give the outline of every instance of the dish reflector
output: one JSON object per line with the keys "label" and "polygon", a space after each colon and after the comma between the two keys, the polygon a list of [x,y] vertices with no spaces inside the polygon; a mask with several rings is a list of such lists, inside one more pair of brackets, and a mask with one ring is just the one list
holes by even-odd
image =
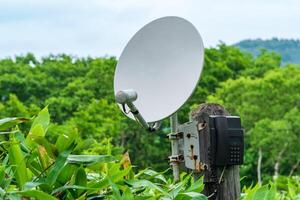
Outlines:
{"label": "dish reflector", "polygon": [[[135,34],[127,44],[120,57],[116,68],[114,80],[114,90],[115,94],[121,90],[126,90],[130,89],[136,91],[138,96],[134,103],[144,118],[146,122],[156,122],[168,117],[174,113],[188,100],[196,86],[200,76],[203,67],[204,57],[204,49],[202,39],[195,27],[185,19],[177,17],[164,17],[155,20],[147,24]],[[130,112],[127,116],[134,119],[133,115]]]}

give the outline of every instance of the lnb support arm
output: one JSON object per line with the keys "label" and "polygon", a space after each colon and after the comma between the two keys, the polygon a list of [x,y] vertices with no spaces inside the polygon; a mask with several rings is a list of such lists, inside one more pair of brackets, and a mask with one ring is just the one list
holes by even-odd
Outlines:
{"label": "lnb support arm", "polygon": [[127,105],[129,109],[129,110],[134,116],[137,122],[143,127],[149,131],[152,132],[156,131],[160,126],[160,122],[156,122],[152,125],[149,125],[142,116],[139,111],[136,107],[133,102],[137,99],[137,93],[133,90],[122,90],[118,92],[115,94],[116,102],[122,105],[123,106],[123,110],[126,114],[125,105]]}

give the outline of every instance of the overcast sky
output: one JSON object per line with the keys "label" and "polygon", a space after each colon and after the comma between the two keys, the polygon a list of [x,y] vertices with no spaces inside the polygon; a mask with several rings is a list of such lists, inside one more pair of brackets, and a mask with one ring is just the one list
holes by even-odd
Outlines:
{"label": "overcast sky", "polygon": [[172,15],[184,17],[190,21],[196,26],[203,38],[206,47],[213,46],[222,41],[229,45],[248,38],[261,38],[265,39],[274,37],[285,38],[300,38],[300,0],[294,0],[170,0],[149,0],[145,1],[139,0],[0,0],[0,57],[12,56],[32,52],[40,56],[47,55],[51,53],[66,53],[79,56],[101,56],[110,55],[119,56],[123,48],[134,33],[145,24],[156,18]]}

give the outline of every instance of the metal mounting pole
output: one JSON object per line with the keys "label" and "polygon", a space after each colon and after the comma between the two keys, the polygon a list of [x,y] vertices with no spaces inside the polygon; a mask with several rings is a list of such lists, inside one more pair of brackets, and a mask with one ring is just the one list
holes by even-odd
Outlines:
{"label": "metal mounting pole", "polygon": [[179,137],[171,137],[178,134],[178,120],[177,113],[174,113],[170,118],[171,133],[169,136],[170,141],[171,139],[171,143],[172,155],[170,156],[170,160],[173,171],[174,182],[180,181],[179,180],[179,140],[178,142]]}

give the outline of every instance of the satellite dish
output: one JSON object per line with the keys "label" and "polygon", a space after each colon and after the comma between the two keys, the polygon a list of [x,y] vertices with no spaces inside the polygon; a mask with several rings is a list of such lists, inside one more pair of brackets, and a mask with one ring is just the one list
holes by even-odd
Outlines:
{"label": "satellite dish", "polygon": [[[124,49],[120,57],[116,68],[114,80],[114,88],[117,102],[121,104],[120,107],[127,116],[133,119],[137,117],[132,114],[133,113],[130,105],[126,104],[131,110],[131,114],[124,111],[126,98],[131,99],[138,110],[136,113],[140,113],[143,117],[146,123],[156,122],[168,117],[177,111],[188,99],[192,94],[198,82],[203,67],[204,59],[204,48],[202,39],[196,28],[188,21],[182,18],[170,16],[157,19],[147,24],[142,28],[133,36]],[[121,98],[125,101],[117,100]],[[127,96],[126,90],[129,92]]]}

